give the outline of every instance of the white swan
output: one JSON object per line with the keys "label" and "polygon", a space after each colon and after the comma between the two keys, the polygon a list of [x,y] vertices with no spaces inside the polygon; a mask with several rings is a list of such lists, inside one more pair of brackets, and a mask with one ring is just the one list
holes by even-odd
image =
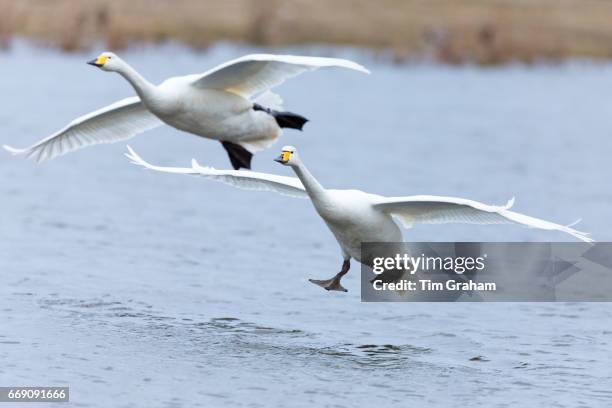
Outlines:
{"label": "white swan", "polygon": [[89,145],[114,142],[127,139],[165,123],[178,129],[204,137],[220,141],[227,152],[234,169],[250,168],[252,154],[268,146],[276,140],[284,127],[301,129],[307,119],[299,115],[280,111],[282,104],[281,98],[268,90],[288,79],[306,71],[324,67],[340,67],[370,73],[367,69],[356,63],[342,59],[281,55],[253,54],[230,61],[201,74],[170,78],[156,86],[147,81],[134,69],[113,53],[106,52],[88,63],[106,71],[117,72],[131,84],[138,96],[127,98],[76,119],[56,133],[24,149],[3,146],[11,153],[33,158],[39,163]]}
{"label": "white swan", "polygon": [[399,197],[386,197],[367,193],[357,190],[326,190],[311,174],[300,159],[295,148],[290,146],[284,147],[280,156],[274,160],[291,167],[299,178],[286,177],[248,171],[218,170],[208,167],[202,167],[193,159],[191,168],[160,167],[149,164],[140,157],[128,146],[129,153],[125,155],[134,163],[156,171],[202,176],[245,189],[274,191],[295,197],[310,198],[316,210],[326,223],[340,245],[344,261],[340,272],[329,280],[309,280],[328,290],[346,291],[340,283],[341,277],[349,271],[351,257],[361,263],[361,242],[401,242],[403,238],[400,230],[393,217],[399,218],[404,227],[409,228],[415,223],[441,224],[446,223],[492,224],[515,223],[539,229],[560,231],[571,235],[585,242],[594,242],[587,234],[569,227],[525,215],[509,210],[515,199],[510,200],[505,206],[492,206],[462,198],[422,195]]}

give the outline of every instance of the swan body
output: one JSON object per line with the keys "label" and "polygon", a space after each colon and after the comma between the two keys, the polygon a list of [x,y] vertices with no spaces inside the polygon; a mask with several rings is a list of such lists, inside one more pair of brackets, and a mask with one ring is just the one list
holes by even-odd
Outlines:
{"label": "swan body", "polygon": [[128,146],[128,158],[135,164],[157,171],[172,173],[194,175],[220,181],[242,189],[272,191],[291,196],[310,199],[315,209],[327,225],[335,237],[341,249],[343,260],[342,269],[336,276],[327,280],[310,280],[328,290],[346,291],[340,284],[341,277],[349,271],[351,258],[368,265],[369,259],[362,259],[361,242],[399,242],[403,240],[401,231],[394,219],[398,219],[404,227],[409,228],[416,223],[440,224],[447,223],[495,224],[514,223],[529,227],[566,233],[585,242],[593,241],[586,233],[576,230],[570,226],[561,225],[512,211],[513,199],[503,206],[493,206],[467,199],[452,197],[421,195],[398,197],[386,197],[357,190],[336,190],[323,188],[302,162],[295,148],[290,146],[284,147],[280,156],[274,160],[293,169],[297,178],[245,171],[221,170],[201,166],[193,159],[191,168],[164,167],[152,165],[145,161]]}
{"label": "swan body", "polygon": [[282,98],[268,90],[290,78],[307,71],[323,67],[338,67],[369,73],[364,67],[351,61],[342,59],[283,55],[253,54],[227,62],[204,73],[170,78],[158,85],[153,85],[114,53],[106,52],[88,63],[105,71],[116,72],[131,84],[137,96],[122,100],[76,119],[59,131],[27,148],[19,149],[8,146],[3,147],[14,155],[21,155],[42,162],[90,145],[116,142],[165,124],[186,132],[210,139],[220,141],[227,152],[234,169],[251,168],[252,154],[267,147],[280,136],[282,127],[301,130],[307,119],[294,113],[282,111]]}
{"label": "swan body", "polygon": [[372,202],[383,197],[357,190],[331,190],[324,190],[321,194],[314,194],[310,196],[312,202],[317,212],[325,222],[335,237],[340,246],[345,259],[352,258],[361,263],[361,242],[398,242],[403,240],[402,233],[399,227],[388,214],[378,211],[372,206]]}
{"label": "swan body", "polygon": [[242,143],[273,142],[279,136],[281,131],[273,116],[261,111],[252,110],[253,102],[241,96],[229,92],[217,90],[202,90],[192,87],[190,83],[182,78],[173,78],[161,84],[155,97],[144,99],[143,103],[146,108],[166,124],[183,131],[218,141],[230,141],[238,144]]}

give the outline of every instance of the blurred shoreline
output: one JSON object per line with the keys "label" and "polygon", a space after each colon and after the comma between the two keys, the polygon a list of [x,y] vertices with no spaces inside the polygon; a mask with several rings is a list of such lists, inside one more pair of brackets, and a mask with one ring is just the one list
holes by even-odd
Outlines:
{"label": "blurred shoreline", "polygon": [[21,37],[68,52],[84,51],[101,42],[109,49],[118,50],[134,45],[175,41],[201,51],[220,41],[277,47],[310,44],[354,46],[389,52],[396,62],[422,59],[451,64],[471,63],[492,65],[510,62],[561,61],[572,58],[612,59],[612,3],[598,0],[433,0],[427,1],[405,0],[333,0],[130,0],[0,0],[0,47],[9,48],[14,37]]}

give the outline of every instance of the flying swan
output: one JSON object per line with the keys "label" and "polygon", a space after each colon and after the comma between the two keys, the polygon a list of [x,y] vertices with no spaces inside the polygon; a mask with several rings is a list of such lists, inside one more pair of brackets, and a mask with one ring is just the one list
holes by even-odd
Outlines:
{"label": "flying swan", "polygon": [[299,198],[310,198],[318,214],[322,217],[340,245],[343,258],[343,263],[340,272],[330,279],[324,280],[308,279],[313,283],[328,290],[347,291],[340,283],[341,278],[349,271],[351,258],[364,264],[361,258],[361,242],[399,242],[403,240],[401,232],[393,217],[399,219],[405,228],[409,228],[415,223],[438,224],[448,223],[497,224],[514,223],[539,229],[560,231],[571,235],[585,242],[594,242],[587,234],[566,226],[557,224],[511,211],[514,199],[510,200],[505,206],[491,206],[475,201],[461,198],[425,195],[398,197],[386,197],[357,190],[337,190],[325,189],[308,170],[300,159],[296,149],[290,146],[283,147],[281,154],[275,161],[292,168],[299,178],[281,176],[248,171],[220,170],[201,166],[193,159],[191,168],[161,167],[147,163],[128,146],[129,153],[125,154],[133,163],[157,171],[200,176],[223,182],[242,189],[272,191]]}
{"label": "flying swan", "polygon": [[137,95],[117,102],[76,119],[59,131],[27,148],[19,149],[8,146],[2,146],[13,154],[32,158],[37,162],[43,162],[89,145],[118,142],[164,124],[203,137],[220,141],[227,152],[234,169],[245,168],[250,169],[252,155],[273,143],[281,135],[281,128],[291,128],[301,130],[307,119],[294,113],[282,111],[282,98],[268,90],[303,72],[323,67],[339,67],[369,73],[367,69],[356,63],[343,59],[282,55],[257,54],[249,55],[224,63],[204,73],[170,78],[158,85],[153,85],[114,53],[106,52],[88,63],[105,71],[117,72],[131,84]]}

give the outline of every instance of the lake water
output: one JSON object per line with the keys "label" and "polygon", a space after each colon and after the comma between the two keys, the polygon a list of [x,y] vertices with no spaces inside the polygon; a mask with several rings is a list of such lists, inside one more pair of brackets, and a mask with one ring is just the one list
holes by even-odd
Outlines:
{"label": "lake water", "polygon": [[[611,339],[612,304],[492,304],[361,304],[357,263],[343,282],[349,293],[328,293],[306,279],[331,277],[342,265],[337,243],[306,201],[263,192],[247,192],[196,178],[142,171],[123,158],[124,143],[88,148],[40,166],[0,153],[0,386],[70,385],[71,407],[353,406],[512,406],[609,407],[612,403]],[[287,108],[311,119],[303,133],[288,130],[277,145],[255,156],[253,169],[291,176],[291,171],[272,161],[283,144],[296,145],[310,170],[328,187],[355,188],[386,195],[433,194],[458,196],[499,204],[516,195],[515,210],[565,224],[583,218],[578,227],[601,241],[611,240],[612,64],[569,63],[558,66],[444,67],[425,64],[395,66],[356,50],[340,50],[330,54],[352,58],[372,69],[372,75],[336,70],[310,72],[277,88]],[[98,53],[64,55],[18,42],[11,51],[0,53],[0,142],[22,147],[49,135],[77,116],[133,93],[123,79],[84,64]],[[149,79],[158,82],[169,76],[205,71],[216,64],[256,50],[222,44],[202,54],[176,46],[161,46],[123,52],[122,56]],[[230,166],[221,146],[165,127],[136,137],[129,143],[146,159],[162,165],[188,165],[192,157],[221,169]],[[443,226],[419,226],[404,233],[408,240],[564,241],[572,237],[513,226]],[[287,52],[331,53],[314,47]]]}

